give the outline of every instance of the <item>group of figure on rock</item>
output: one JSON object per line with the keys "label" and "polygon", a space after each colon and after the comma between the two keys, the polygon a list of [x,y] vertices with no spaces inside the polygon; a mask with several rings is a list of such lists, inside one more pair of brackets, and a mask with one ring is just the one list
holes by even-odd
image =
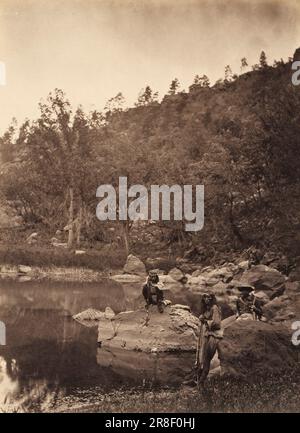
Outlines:
{"label": "group of figure on rock", "polygon": [[[221,361],[222,355],[220,346],[220,342],[223,338],[222,320],[221,311],[214,293],[210,292],[202,293],[200,313],[195,367],[185,382],[186,385],[194,385],[198,384],[199,387],[203,385],[209,373],[211,362],[216,353]],[[261,299],[256,296],[254,287],[248,284],[240,284],[237,288],[240,293],[236,301],[236,320],[265,320],[263,316],[263,303]],[[149,321],[149,305],[156,305],[158,309],[159,313],[163,313],[165,306],[169,303],[164,298],[163,284],[159,280],[159,276],[156,271],[151,270],[148,275],[147,281],[143,287],[142,293],[146,303],[147,316]]]}

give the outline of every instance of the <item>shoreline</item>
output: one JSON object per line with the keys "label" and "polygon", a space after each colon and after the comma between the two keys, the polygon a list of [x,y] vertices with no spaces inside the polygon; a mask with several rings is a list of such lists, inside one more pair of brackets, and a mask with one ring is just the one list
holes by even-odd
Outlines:
{"label": "shoreline", "polygon": [[49,279],[55,281],[94,282],[109,278],[110,276],[108,271],[96,271],[82,267],[69,267],[47,266],[36,266],[14,265],[0,265],[0,278],[7,279],[13,279],[17,281],[25,281]]}

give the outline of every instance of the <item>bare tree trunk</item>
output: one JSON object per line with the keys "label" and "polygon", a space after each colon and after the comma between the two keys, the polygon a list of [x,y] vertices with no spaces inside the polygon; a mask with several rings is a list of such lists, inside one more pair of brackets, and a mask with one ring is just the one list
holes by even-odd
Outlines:
{"label": "bare tree trunk", "polygon": [[81,238],[82,219],[83,213],[82,202],[81,202],[78,216],[77,221],[78,219],[77,228],[77,237],[76,242],[77,246],[80,246]]}
{"label": "bare tree trunk", "polygon": [[69,213],[68,232],[68,248],[72,248],[73,244],[74,236],[74,192],[72,187],[70,187],[69,190],[70,202],[69,209]]}
{"label": "bare tree trunk", "polygon": [[123,235],[124,242],[125,246],[126,254],[128,257],[130,249],[129,248],[129,232],[128,221],[124,221],[124,223],[122,223]]}

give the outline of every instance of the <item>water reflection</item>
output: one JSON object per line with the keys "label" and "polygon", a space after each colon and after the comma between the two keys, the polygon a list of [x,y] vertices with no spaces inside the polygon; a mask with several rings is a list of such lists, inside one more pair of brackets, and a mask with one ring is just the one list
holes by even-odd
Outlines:
{"label": "water reflection", "polygon": [[164,385],[162,384],[174,385],[180,383],[185,376],[190,372],[194,361],[194,356],[190,353],[174,354],[176,353],[148,353],[124,350],[120,349],[109,350],[104,348],[98,348],[97,355],[97,361],[100,366],[109,368],[112,371],[124,377],[129,378],[138,385],[144,384],[148,385]]}
{"label": "water reflection", "polygon": [[17,371],[16,361],[12,360],[9,366],[6,361],[3,357],[0,357],[0,409],[5,405],[10,403],[19,390],[18,383],[15,372]]}
{"label": "water reflection", "polygon": [[[0,346],[1,373],[0,380],[0,403],[24,394],[30,395],[30,390],[39,389],[39,394],[46,395],[57,391],[72,394],[74,389],[88,389],[99,387],[112,390],[121,386],[133,386],[146,378],[152,382],[171,382],[171,375],[182,377],[190,362],[178,362],[178,358],[174,355],[167,360],[163,357],[156,358],[134,353],[114,353],[97,350],[97,327],[90,328],[80,325],[71,316],[91,307],[102,311],[108,305],[116,312],[135,309],[143,305],[140,284],[122,284],[109,280],[93,283],[86,283],[39,281],[20,281],[0,279],[0,320],[6,324],[7,346]],[[166,295],[174,302],[186,303],[185,293],[179,290],[177,294],[171,293]]]}

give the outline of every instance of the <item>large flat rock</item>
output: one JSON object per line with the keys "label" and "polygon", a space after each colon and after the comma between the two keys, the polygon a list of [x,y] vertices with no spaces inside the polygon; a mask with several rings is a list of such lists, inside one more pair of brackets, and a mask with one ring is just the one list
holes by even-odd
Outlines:
{"label": "large flat rock", "polygon": [[196,347],[196,339],[195,334],[198,328],[198,319],[192,314],[187,306],[174,305],[166,307],[164,313],[159,313],[156,306],[150,306],[148,316],[145,309],[120,313],[110,320],[102,318],[99,322],[98,335],[98,342],[101,343],[101,347],[112,348],[122,348],[128,350],[134,350],[148,352],[194,351]]}

